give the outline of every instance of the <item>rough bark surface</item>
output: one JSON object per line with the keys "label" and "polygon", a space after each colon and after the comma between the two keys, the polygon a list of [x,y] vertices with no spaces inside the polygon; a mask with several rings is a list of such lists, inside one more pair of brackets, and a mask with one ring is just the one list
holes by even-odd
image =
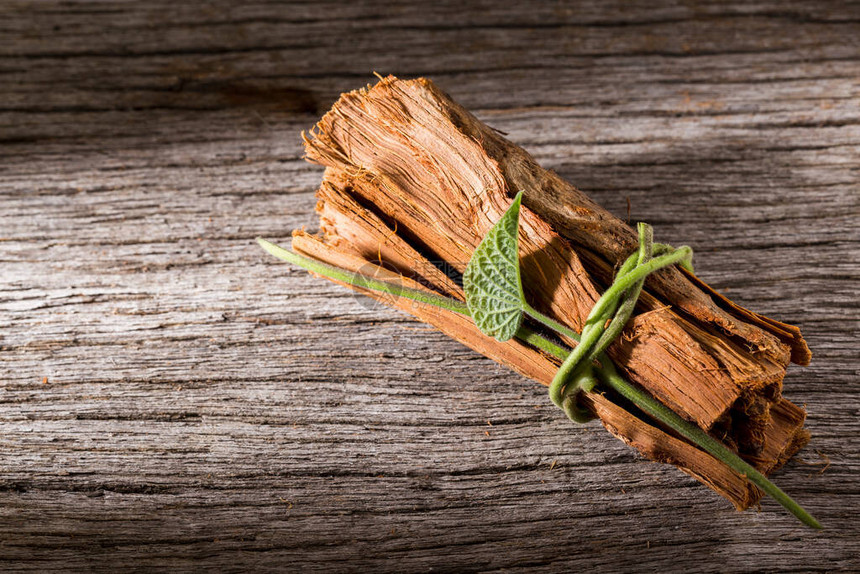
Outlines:
{"label": "rough bark surface", "polygon": [[[0,4],[0,503],[0,559],[6,571],[115,570],[494,571],[855,571],[860,569],[857,284],[860,274],[860,106],[857,4],[785,2],[537,5],[529,3],[296,3],[47,2]],[[374,80],[371,71],[403,77],[425,76],[620,218],[651,222],[662,241],[694,247],[699,276],[739,304],[801,328],[815,356],[808,368],[788,368],[785,398],[808,408],[811,441],[800,460],[790,461],[774,478],[828,527],[820,533],[806,530],[767,499],[761,513],[737,513],[726,501],[674,468],[648,462],[597,425],[572,426],[532,383],[404,315],[271,259],[252,242],[257,234],[287,243],[290,229],[311,224],[321,170],[303,161],[301,137],[343,92]]]}
{"label": "rough bark surface", "polygon": [[[374,165],[363,161],[360,180],[330,166],[318,191],[321,234],[316,238],[300,230],[293,233],[292,249],[346,270],[372,276],[389,276],[462,300],[464,291],[441,270],[463,271],[460,261],[428,260],[412,245],[421,244],[426,252],[456,252],[458,244],[432,228],[432,223],[446,219],[452,222],[441,228],[471,244],[464,249],[472,251],[483,233],[469,237],[469,227],[475,219],[467,214],[485,211],[481,206],[493,201],[505,202],[505,197],[465,196],[457,192],[453,179],[474,173],[473,179],[491,179],[494,172],[483,174],[481,169],[493,161],[481,152],[470,158],[470,149],[450,148],[445,143],[459,141],[454,127],[438,117],[424,117],[425,131],[436,132],[429,138],[409,138],[406,152],[387,147],[385,136],[373,140]],[[743,510],[758,500],[761,493],[723,465],[629,415],[620,408],[600,408],[595,412],[611,432],[653,460],[672,463],[699,478]],[[344,95],[327,116],[361,134],[376,134],[383,130],[397,134],[416,130],[401,124],[443,107],[456,105],[422,89],[428,82],[386,79],[368,92]],[[574,297],[590,297],[595,289],[573,250],[535,214],[523,206],[520,215],[520,240],[524,282],[548,285],[554,292],[563,280]],[[469,319],[407,300],[380,293],[374,298],[410,313],[479,352],[547,386],[559,362],[536,352],[527,352],[528,347],[515,340],[503,344],[482,334]],[[634,321],[620,339],[634,360],[621,364],[629,370],[631,365],[664,365],[661,370],[681,379],[687,396],[695,394],[699,373],[671,360],[676,355],[693,356],[702,350],[691,337],[667,339],[663,321],[656,324],[665,333],[662,338],[648,338],[647,330],[655,327],[654,321]],[[765,474],[794,454],[809,438],[802,426],[805,412],[784,399],[780,417],[773,417],[766,407],[766,423],[761,430],[761,446],[750,460]],[[359,108],[380,107],[398,111],[398,116],[351,126],[341,103],[354,97]],[[402,167],[397,161],[406,156],[421,158],[423,149],[434,149],[432,164],[446,184],[441,187],[428,182],[415,186],[421,166]],[[398,207],[397,212],[432,213],[421,217],[431,225],[410,226],[416,217],[396,217],[389,226],[375,212],[385,207]],[[415,89],[431,98],[413,112],[396,94]],[[547,307],[563,320],[576,321],[581,317],[562,313],[568,306],[552,299]],[[734,447],[737,430],[728,426],[716,436]],[[390,174],[395,167],[398,173],[411,174],[409,186],[394,183]],[[317,140],[330,137],[324,118],[315,136]],[[357,157],[367,152],[352,144],[341,147]],[[449,176],[452,157],[464,165]],[[566,268],[573,278],[557,277]],[[458,203],[467,213],[455,213]],[[534,257],[541,256],[535,273]],[[381,164],[388,164],[388,170],[378,169]],[[655,339],[663,343],[654,349]],[[413,241],[403,238],[409,232]],[[644,315],[653,318],[654,310]],[[648,440],[636,439],[647,434]]]}
{"label": "rough bark surface", "polygon": [[[386,221],[387,228],[359,241],[383,244],[396,233],[416,249],[436,264],[461,274],[476,246],[506,209],[517,190],[524,190],[527,204],[551,204],[560,228],[584,228],[598,239],[566,240],[539,213],[524,206],[520,216],[520,259],[526,298],[537,308],[579,331],[598,297],[598,286],[582,263],[579,252],[599,243],[610,256],[620,252],[618,246],[608,247],[610,241],[626,241],[632,230],[557,176],[539,166],[524,150],[497,134],[426,79],[400,80],[389,76],[372,87],[345,93],[305,138],[308,158],[328,167],[324,187],[336,188]],[[607,351],[630,377],[682,416],[704,428],[730,435],[747,452],[758,454],[764,447],[763,437],[770,422],[769,405],[778,398],[791,350],[772,333],[724,313],[706,293],[687,281],[675,270],[654,274],[662,300],[648,292],[625,332]],[[796,333],[793,344],[809,354],[798,328],[786,325]],[[602,264],[606,269],[622,264],[625,254]],[[355,208],[341,212],[347,226]],[[328,231],[338,239],[340,225],[334,223]],[[743,420],[743,425],[732,425],[732,419]],[[769,326],[763,316],[757,323]]]}

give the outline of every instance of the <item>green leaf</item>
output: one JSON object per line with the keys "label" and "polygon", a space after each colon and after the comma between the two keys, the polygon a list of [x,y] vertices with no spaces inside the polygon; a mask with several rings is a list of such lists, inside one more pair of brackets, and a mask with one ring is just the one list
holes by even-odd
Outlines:
{"label": "green leaf", "polygon": [[515,336],[523,321],[523,313],[526,306],[520,276],[518,241],[519,215],[522,191],[516,196],[508,210],[487,234],[474,252],[463,276],[463,281],[467,305],[477,326],[484,334],[492,336],[501,341],[505,341]]}

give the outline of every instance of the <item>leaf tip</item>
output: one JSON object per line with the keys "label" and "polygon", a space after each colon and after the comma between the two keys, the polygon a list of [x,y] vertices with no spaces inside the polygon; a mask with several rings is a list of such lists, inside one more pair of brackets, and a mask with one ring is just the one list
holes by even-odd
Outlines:
{"label": "leaf tip", "polygon": [[520,190],[516,195],[513,200],[510,208],[514,208],[515,205],[518,211],[522,201],[522,199],[524,192],[523,190]]}

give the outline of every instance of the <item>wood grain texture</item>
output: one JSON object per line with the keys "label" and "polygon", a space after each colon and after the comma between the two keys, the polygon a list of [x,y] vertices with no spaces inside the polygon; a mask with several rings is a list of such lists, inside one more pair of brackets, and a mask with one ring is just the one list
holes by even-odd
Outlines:
{"label": "wood grain texture", "polygon": [[[521,570],[848,571],[860,569],[860,470],[857,282],[860,277],[860,8],[856,3],[796,2],[532,5],[492,2],[393,3],[79,2],[0,3],[0,494],[0,561],[9,571],[152,569],[168,570],[463,571]],[[801,327],[814,355],[810,368],[789,368],[784,395],[808,408],[812,442],[799,456],[816,467],[792,461],[774,479],[829,527],[810,533],[768,500],[762,513],[737,513],[724,500],[676,470],[646,462],[595,424],[575,426],[549,404],[545,391],[408,318],[269,258],[252,241],[257,234],[284,241],[295,226],[310,225],[321,170],[302,161],[299,132],[310,127],[341,93],[372,81],[372,70],[404,77],[427,75],[467,108],[618,215],[652,222],[661,241],[694,246],[699,276],[746,307]]]}

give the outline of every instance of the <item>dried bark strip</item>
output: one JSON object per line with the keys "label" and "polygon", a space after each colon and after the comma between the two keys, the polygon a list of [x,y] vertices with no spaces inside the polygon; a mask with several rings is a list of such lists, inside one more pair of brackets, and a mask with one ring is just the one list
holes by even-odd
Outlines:
{"label": "dried bark strip", "polygon": [[[371,89],[344,94],[305,142],[309,158],[327,166],[326,181],[349,192],[426,255],[462,271],[473,249],[505,208],[513,190],[526,188],[527,198],[547,188],[560,189],[560,179],[536,165],[526,153],[491,131],[426,80],[404,81],[388,78]],[[644,297],[643,312],[632,320],[626,335],[610,348],[610,355],[620,363],[630,378],[640,384],[681,415],[707,429],[731,429],[733,419],[739,421],[734,437],[745,452],[761,452],[771,404],[778,398],[790,348],[760,326],[731,319],[700,290],[694,299],[665,289],[657,295],[673,295],[671,308],[657,296]],[[598,294],[599,286],[580,260],[574,247],[533,211],[523,209],[521,228],[521,255],[527,295],[536,307],[579,330]],[[570,219],[588,231],[608,220],[602,243],[608,243],[623,225],[585,199],[579,205],[568,201],[564,208],[574,214]],[[729,326],[734,331],[729,337],[723,333]],[[584,212],[590,220],[577,219]],[[600,247],[594,241],[586,249]]]}

